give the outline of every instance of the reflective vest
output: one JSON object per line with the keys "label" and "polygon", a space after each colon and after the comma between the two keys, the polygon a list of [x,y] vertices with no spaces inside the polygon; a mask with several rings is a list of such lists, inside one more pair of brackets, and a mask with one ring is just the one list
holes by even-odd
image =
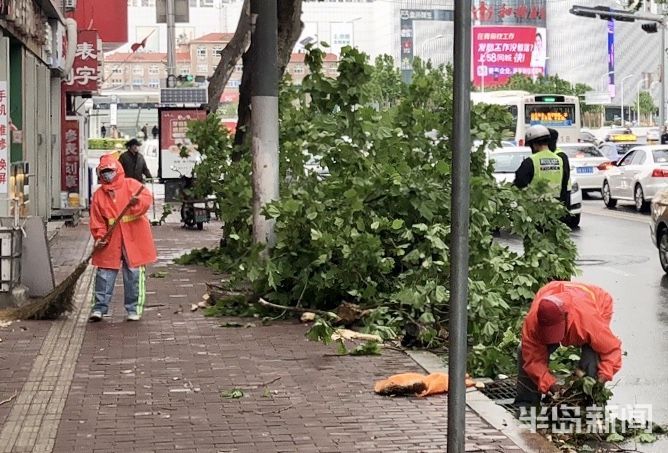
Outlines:
{"label": "reflective vest", "polygon": [[[572,190],[572,180],[569,176],[569,180],[567,182],[567,188],[566,186],[567,191],[571,192]],[[564,152],[559,148],[558,147],[555,151],[556,154]]]}
{"label": "reflective vest", "polygon": [[534,174],[531,185],[540,180],[546,181],[551,191],[557,199],[559,198],[561,193],[561,184],[563,176],[563,161],[558,155],[548,150],[544,150],[533,154],[530,157],[533,163],[534,170]]}

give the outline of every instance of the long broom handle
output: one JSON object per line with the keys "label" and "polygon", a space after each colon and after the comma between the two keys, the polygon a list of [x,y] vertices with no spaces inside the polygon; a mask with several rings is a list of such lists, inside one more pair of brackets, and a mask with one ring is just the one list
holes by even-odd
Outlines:
{"label": "long broom handle", "polygon": [[[146,186],[142,185],[137,192],[133,195],[131,199],[123,209],[116,219],[117,219],[110,227],[100,241],[104,241],[108,240],[111,236],[117,225],[121,222],[123,217],[131,207],[131,202],[132,198],[139,196]],[[105,246],[97,246],[99,247],[94,247],[92,251],[89,255],[86,261],[89,261],[96,252]]]}

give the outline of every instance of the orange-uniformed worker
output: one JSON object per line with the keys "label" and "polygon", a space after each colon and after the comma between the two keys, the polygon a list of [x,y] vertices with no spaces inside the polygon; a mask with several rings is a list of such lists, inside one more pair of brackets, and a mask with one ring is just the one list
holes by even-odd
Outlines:
{"label": "orange-uniformed worker", "polygon": [[600,382],[609,382],[621,367],[621,342],[613,333],[610,328],[613,311],[613,300],[609,293],[598,287],[590,284],[562,281],[554,281],[540,289],[533,301],[522,328],[521,346],[518,353],[518,364],[519,372],[515,404],[519,406],[539,404],[542,394],[550,393],[555,394],[561,389],[556,379],[549,371],[549,356],[560,346],[581,346],[581,358],[578,368],[583,374],[596,378]]}

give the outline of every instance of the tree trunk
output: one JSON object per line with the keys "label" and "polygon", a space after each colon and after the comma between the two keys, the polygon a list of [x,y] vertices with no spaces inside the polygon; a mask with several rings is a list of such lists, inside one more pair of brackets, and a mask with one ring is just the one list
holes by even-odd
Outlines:
{"label": "tree trunk", "polygon": [[[282,77],[289,62],[294,47],[301,33],[303,25],[301,21],[302,0],[278,0],[278,61],[279,79]],[[250,125],[251,115],[250,103],[251,99],[251,80],[254,65],[253,52],[253,43],[243,55],[244,70],[240,87],[240,93],[238,109],[238,121],[235,136],[235,145],[242,145]],[[233,158],[239,159],[241,155],[235,154]]]}
{"label": "tree trunk", "polygon": [[209,82],[208,93],[209,102],[208,103],[210,114],[214,114],[218,109],[221,95],[239,59],[249,46],[250,40],[250,11],[249,0],[245,0],[237,27],[233,37],[221,52],[221,58]]}

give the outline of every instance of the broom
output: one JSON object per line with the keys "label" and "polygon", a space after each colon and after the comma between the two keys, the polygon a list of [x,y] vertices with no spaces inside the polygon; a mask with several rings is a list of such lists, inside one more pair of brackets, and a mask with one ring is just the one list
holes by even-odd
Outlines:
{"label": "broom", "polygon": [[[25,320],[32,319],[36,320],[51,319],[56,319],[62,314],[73,310],[74,306],[74,294],[77,282],[88,266],[89,261],[96,252],[105,246],[96,246],[86,258],[75,269],[68,277],[59,284],[47,295],[10,311],[4,318],[16,320]],[[116,227],[120,222],[120,220],[111,225],[101,240],[101,242],[107,241],[111,236]],[[131,207],[130,201],[128,203],[117,217],[117,219],[121,219]],[[144,189],[143,184],[133,196],[137,198]]]}

